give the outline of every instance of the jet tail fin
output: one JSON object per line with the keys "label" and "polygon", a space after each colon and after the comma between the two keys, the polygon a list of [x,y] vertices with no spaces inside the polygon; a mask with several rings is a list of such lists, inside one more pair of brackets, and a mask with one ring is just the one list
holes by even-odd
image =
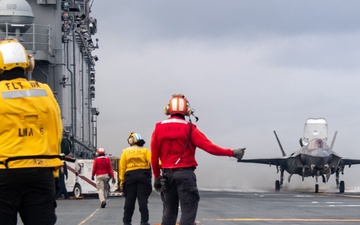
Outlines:
{"label": "jet tail fin", "polygon": [[331,143],[330,150],[332,150],[335,143],[336,138],[337,136],[337,132],[338,132],[337,130],[334,134],[334,136]]}
{"label": "jet tail fin", "polygon": [[273,131],[274,133],[276,138],[279,145],[280,149],[282,153],[282,156],[286,156],[286,154],[283,148],[279,139],[275,130]]}

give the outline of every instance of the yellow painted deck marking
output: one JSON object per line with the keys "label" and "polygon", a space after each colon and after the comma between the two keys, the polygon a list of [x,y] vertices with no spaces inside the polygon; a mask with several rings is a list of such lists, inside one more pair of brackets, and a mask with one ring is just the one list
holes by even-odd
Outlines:
{"label": "yellow painted deck marking", "polygon": [[79,223],[78,225],[81,225],[85,223],[86,222],[96,214],[99,210],[100,209],[96,209],[95,211],[84,220]]}

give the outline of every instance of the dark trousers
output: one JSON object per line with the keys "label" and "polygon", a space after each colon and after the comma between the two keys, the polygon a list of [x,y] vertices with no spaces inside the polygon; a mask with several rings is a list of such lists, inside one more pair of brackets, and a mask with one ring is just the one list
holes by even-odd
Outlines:
{"label": "dark trousers", "polygon": [[145,224],[148,223],[149,217],[148,203],[148,199],[152,191],[151,176],[151,170],[140,169],[142,170],[136,170],[125,172],[123,191],[125,198],[124,209],[124,213],[123,220],[124,224],[131,224],[132,218],[134,212],[136,199],[138,200],[139,209],[141,216],[141,224]]}
{"label": "dark trousers", "polygon": [[57,195],[58,198],[60,198],[63,193],[65,199],[67,199],[69,196],[68,192],[66,188],[65,180],[64,175],[60,174],[59,181],[59,189]]}
{"label": "dark trousers", "polygon": [[180,219],[180,225],[193,225],[195,221],[197,213],[198,207],[198,203],[200,199],[199,194],[197,187],[196,176],[192,169],[180,169],[168,170],[164,169],[164,176],[166,180],[166,189],[161,193],[161,197],[163,202],[163,212],[162,225],[175,225],[177,219],[179,207],[179,201],[180,203],[181,216]]}
{"label": "dark trousers", "polygon": [[24,225],[54,225],[56,222],[56,217],[55,210],[56,206],[55,195],[55,182],[51,168],[28,168],[24,169],[0,169],[0,225],[17,225],[17,214],[18,212]]}

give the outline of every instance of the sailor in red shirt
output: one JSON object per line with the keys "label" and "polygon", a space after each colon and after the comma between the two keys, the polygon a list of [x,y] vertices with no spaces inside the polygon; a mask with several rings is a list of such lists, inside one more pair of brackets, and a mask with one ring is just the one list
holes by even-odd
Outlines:
{"label": "sailor in red shirt", "polygon": [[105,208],[106,204],[106,199],[109,189],[110,189],[109,184],[110,178],[112,178],[112,182],[114,185],[115,181],[111,160],[107,157],[105,155],[105,151],[103,148],[99,148],[96,153],[98,157],[94,159],[94,161],[92,169],[92,175],[91,179],[94,180],[94,176],[96,175],[96,186],[98,191],[99,199],[101,203],[101,208]]}
{"label": "sailor in red shirt", "polygon": [[[180,94],[174,94],[169,103],[164,109],[165,114],[170,116],[169,118],[156,124],[151,140],[151,160],[152,168],[155,180],[154,185],[155,190],[160,191],[164,207],[163,213],[162,224],[171,225],[175,225],[178,213],[179,202],[180,202],[181,212],[180,225],[193,225],[195,221],[196,217],[199,199],[196,178],[194,171],[198,165],[195,159],[195,151],[197,147],[213,155],[234,157],[240,159],[243,157],[245,148],[240,148],[233,150],[226,148],[222,148],[212,143],[191,121],[190,116],[192,115],[197,119],[193,114],[193,111],[184,95]],[[185,120],[185,116],[189,116],[189,121]]]}

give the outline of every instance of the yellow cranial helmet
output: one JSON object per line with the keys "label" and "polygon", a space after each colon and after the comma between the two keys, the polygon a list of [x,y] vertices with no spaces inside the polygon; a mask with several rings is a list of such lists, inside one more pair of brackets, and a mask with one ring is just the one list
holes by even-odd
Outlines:
{"label": "yellow cranial helmet", "polygon": [[32,56],[28,54],[27,54],[26,50],[23,45],[19,43],[16,39],[7,39],[9,40],[4,40],[0,41],[0,74],[7,70],[10,70],[17,67],[24,69],[24,71],[32,71],[34,68],[34,60]]}

